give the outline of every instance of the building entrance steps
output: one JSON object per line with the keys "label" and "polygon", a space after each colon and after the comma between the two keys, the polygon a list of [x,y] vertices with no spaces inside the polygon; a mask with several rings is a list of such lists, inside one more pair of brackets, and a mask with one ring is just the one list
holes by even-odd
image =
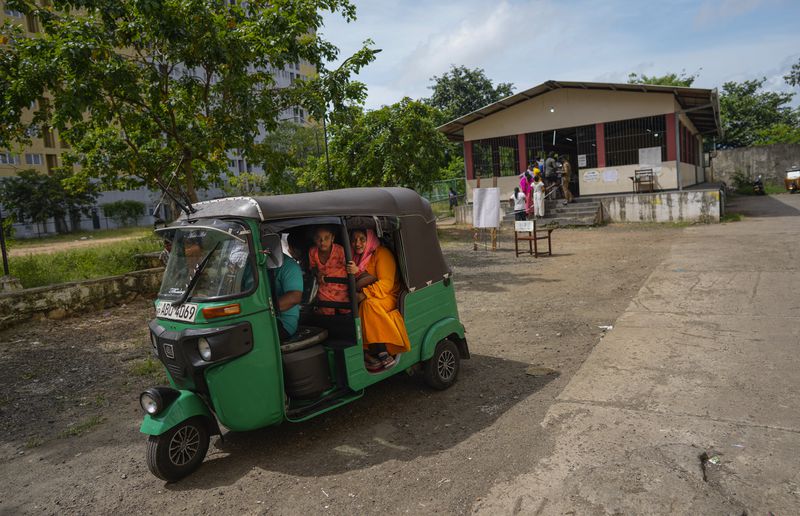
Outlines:
{"label": "building entrance steps", "polygon": [[[545,201],[545,217],[539,220],[540,224],[544,226],[587,226],[596,225],[602,222],[601,211],[601,205],[599,201],[589,199],[583,200],[576,199],[576,202],[564,205],[562,200],[549,200]],[[511,210],[506,212],[504,217],[504,221],[514,222],[514,212]]]}

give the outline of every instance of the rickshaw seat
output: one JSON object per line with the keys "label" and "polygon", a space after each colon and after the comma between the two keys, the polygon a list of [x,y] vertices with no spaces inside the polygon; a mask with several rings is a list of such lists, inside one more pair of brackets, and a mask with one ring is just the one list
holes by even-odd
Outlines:
{"label": "rickshaw seat", "polygon": [[294,336],[287,341],[281,343],[281,353],[288,353],[309,348],[322,342],[328,337],[328,331],[323,328],[308,326],[299,326]]}

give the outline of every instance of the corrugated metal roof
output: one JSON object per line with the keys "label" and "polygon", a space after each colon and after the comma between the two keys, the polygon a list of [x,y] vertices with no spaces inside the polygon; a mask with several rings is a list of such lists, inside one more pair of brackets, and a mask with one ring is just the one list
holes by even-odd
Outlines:
{"label": "corrugated metal roof", "polygon": [[623,92],[672,93],[685,113],[702,135],[722,135],[722,130],[719,115],[719,101],[716,89],[706,89],[658,85],[559,81],[550,80],[534,87],[507,97],[442,125],[438,129],[452,140],[463,141],[463,128],[469,124],[503,110],[554,90],[565,88],[584,90],[607,90]]}

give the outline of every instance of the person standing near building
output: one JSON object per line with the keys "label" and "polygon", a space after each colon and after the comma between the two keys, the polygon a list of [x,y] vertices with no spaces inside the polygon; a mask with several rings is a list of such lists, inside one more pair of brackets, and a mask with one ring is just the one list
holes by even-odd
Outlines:
{"label": "person standing near building", "polygon": [[451,212],[458,204],[458,196],[455,190],[451,187],[450,186],[448,195],[449,201],[449,205]]}
{"label": "person standing near building", "polygon": [[556,161],[553,152],[550,152],[547,157],[544,164],[544,178],[548,185],[555,183],[557,179],[556,165]]}
{"label": "person standing near building", "polygon": [[571,174],[571,166],[569,160],[567,156],[560,157],[560,161],[562,165],[562,184],[561,184],[564,197],[564,205],[569,203],[574,202],[573,196],[569,188],[570,184]]}
{"label": "person standing near building", "polygon": [[512,195],[510,200],[514,210],[515,221],[522,221],[526,220],[526,195],[520,191],[519,187],[515,187]]}
{"label": "person standing near building", "polygon": [[540,175],[534,175],[533,192],[534,213],[536,217],[543,218],[545,213],[544,202],[545,194],[544,192],[545,188]]}

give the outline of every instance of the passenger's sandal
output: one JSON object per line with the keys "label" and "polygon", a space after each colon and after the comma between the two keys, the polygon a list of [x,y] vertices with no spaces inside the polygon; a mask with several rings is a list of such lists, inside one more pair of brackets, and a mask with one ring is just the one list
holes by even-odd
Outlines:
{"label": "passenger's sandal", "polygon": [[364,355],[365,368],[370,372],[375,372],[380,371],[383,367],[383,362],[369,355]]}
{"label": "passenger's sandal", "polygon": [[394,365],[396,362],[395,358],[387,352],[382,352],[378,354],[378,358],[383,366],[383,367],[388,368]]}

